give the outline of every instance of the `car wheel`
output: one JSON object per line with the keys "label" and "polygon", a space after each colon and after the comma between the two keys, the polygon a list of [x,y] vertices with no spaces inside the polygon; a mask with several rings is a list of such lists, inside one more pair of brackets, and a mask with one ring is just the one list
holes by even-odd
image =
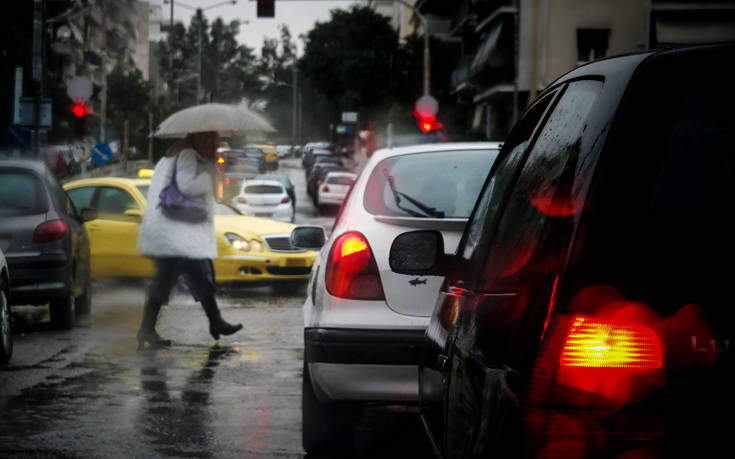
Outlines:
{"label": "car wheel", "polygon": [[83,293],[75,298],[75,305],[76,313],[82,315],[88,315],[91,311],[91,282],[87,281],[85,285]]}
{"label": "car wheel", "polygon": [[349,408],[338,406],[330,406],[319,401],[314,392],[308,370],[308,366],[305,361],[302,382],[302,445],[305,451],[311,454],[331,453],[348,450],[352,445],[353,430],[351,413]]}
{"label": "car wheel", "polygon": [[75,296],[71,295],[51,301],[49,306],[50,310],[51,322],[56,328],[63,329],[70,329],[74,326],[75,310]]}
{"label": "car wheel", "polygon": [[0,364],[4,364],[8,362],[12,356],[13,350],[12,323],[11,313],[9,303],[4,289],[5,285],[0,285]]}

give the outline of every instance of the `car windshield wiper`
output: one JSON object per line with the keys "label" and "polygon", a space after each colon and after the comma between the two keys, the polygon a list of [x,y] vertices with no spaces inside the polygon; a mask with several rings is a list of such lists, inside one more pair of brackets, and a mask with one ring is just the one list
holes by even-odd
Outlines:
{"label": "car windshield wiper", "polygon": [[[387,180],[390,189],[393,195],[397,207],[415,217],[421,217],[444,218],[444,212],[440,211],[421,202],[405,193],[401,192],[396,189],[393,176],[388,173],[386,169],[382,169],[382,171]],[[424,213],[421,213],[401,205],[401,197],[404,198]]]}

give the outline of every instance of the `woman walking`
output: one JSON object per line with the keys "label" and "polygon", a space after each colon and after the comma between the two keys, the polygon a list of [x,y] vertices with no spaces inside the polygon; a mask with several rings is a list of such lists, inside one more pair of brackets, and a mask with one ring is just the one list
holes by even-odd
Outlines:
{"label": "woman walking", "polygon": [[[215,131],[189,134],[184,141],[177,142],[156,165],[149,189],[147,203],[142,222],[138,243],[140,252],[152,258],[156,267],[156,274],[148,292],[140,328],[137,334],[139,349],[144,349],[146,342],[149,347],[171,346],[171,341],[158,335],[155,326],[161,306],[167,302],[173,285],[182,273],[185,277],[190,290],[196,301],[200,302],[209,320],[209,331],[214,339],[219,339],[220,335],[230,335],[241,329],[241,324],[230,324],[222,318],[215,297],[216,290],[212,261],[217,255],[213,215],[215,201],[213,185],[216,151],[220,139]],[[179,192],[186,198],[204,199],[207,214],[203,221],[195,223],[169,218],[162,212],[160,197],[161,191],[175,179]]]}

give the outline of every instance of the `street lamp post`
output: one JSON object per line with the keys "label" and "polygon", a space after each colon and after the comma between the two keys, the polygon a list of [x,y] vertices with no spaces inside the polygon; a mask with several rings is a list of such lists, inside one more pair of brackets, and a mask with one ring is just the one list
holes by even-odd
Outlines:
{"label": "street lamp post", "polygon": [[[175,4],[184,8],[195,11],[198,22],[198,45],[197,68],[197,83],[196,102],[199,103],[201,99],[202,51],[202,39],[203,17],[203,12],[210,9],[229,4],[235,5],[238,0],[227,0],[202,8],[197,8],[178,2]],[[174,0],[164,0],[164,3],[171,3],[171,23],[173,26],[173,8]]]}

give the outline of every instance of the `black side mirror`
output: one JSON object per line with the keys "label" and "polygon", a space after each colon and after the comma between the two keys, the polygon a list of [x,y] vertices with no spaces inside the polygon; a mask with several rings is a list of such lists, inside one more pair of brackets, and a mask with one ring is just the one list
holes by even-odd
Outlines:
{"label": "black side mirror", "polygon": [[442,233],[432,230],[421,230],[401,234],[394,239],[389,254],[389,263],[392,270],[398,274],[419,275],[440,275],[441,262],[444,255],[444,247]]}
{"label": "black side mirror", "polygon": [[83,208],[79,214],[81,222],[83,223],[94,220],[98,218],[98,213],[96,209],[88,208]]}
{"label": "black side mirror", "polygon": [[291,245],[297,248],[304,249],[317,250],[321,248],[326,241],[326,234],[324,228],[320,226],[298,226],[292,230],[290,238]]}

